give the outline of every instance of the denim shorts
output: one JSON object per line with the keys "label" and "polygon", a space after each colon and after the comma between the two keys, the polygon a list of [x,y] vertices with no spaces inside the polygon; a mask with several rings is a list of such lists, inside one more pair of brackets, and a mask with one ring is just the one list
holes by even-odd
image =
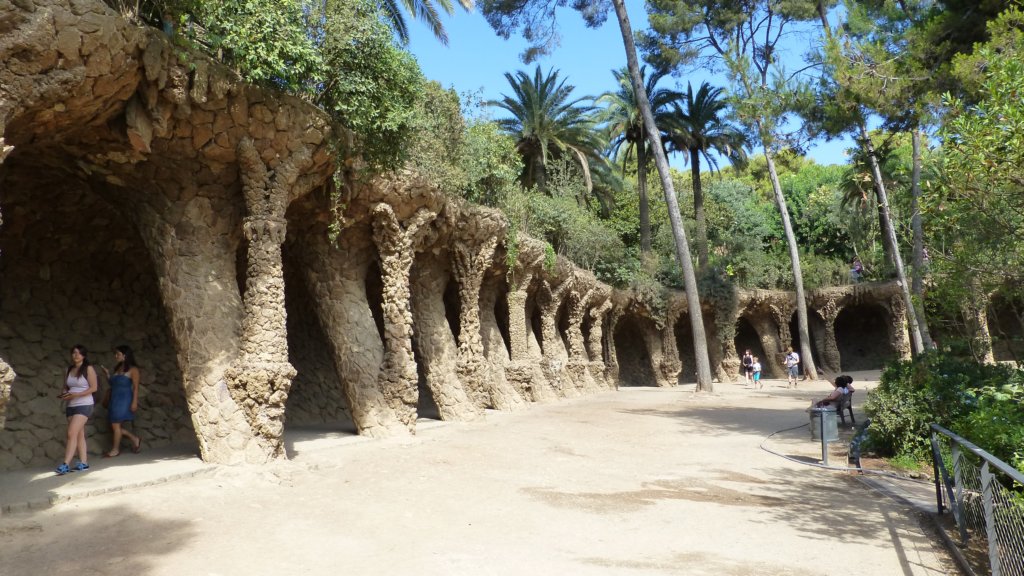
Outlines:
{"label": "denim shorts", "polygon": [[91,417],[93,410],[94,406],[90,404],[91,405],[69,406],[66,409],[66,416],[69,418],[76,415],[82,415],[87,418]]}
{"label": "denim shorts", "polygon": [[800,376],[799,375],[799,369],[797,365],[793,365],[788,368],[788,372],[789,376],[794,377]]}

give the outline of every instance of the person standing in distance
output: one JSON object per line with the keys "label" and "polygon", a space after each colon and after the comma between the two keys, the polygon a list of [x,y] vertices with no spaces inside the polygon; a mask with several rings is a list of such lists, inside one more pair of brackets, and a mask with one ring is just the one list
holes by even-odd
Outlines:
{"label": "person standing in distance", "polygon": [[754,358],[751,353],[751,349],[746,349],[741,361],[741,365],[745,378],[746,383],[751,383],[752,379]]}
{"label": "person standing in distance", "polygon": [[[73,471],[85,471],[89,469],[85,429],[86,424],[93,411],[94,405],[93,393],[97,391],[97,375],[87,358],[88,353],[85,347],[79,344],[71,348],[71,364],[66,371],[65,382],[59,398],[67,402],[66,415],[68,423],[66,448],[63,462],[54,470],[58,476]],[[72,468],[69,463],[77,450],[80,462]]]}
{"label": "person standing in distance", "polygon": [[800,359],[799,354],[795,352],[791,346],[786,349],[785,364],[788,374],[788,387],[796,388],[797,384],[797,378],[799,374],[799,367]]}

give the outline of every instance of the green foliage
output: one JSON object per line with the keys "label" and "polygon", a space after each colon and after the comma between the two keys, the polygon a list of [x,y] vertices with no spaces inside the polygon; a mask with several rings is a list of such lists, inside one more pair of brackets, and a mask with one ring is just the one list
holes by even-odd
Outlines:
{"label": "green foliage", "polygon": [[997,457],[1017,466],[1024,465],[1021,451],[1024,444],[1024,412],[1020,408],[1024,392],[1024,371],[1005,365],[990,365],[939,352],[928,352],[912,360],[892,364],[883,372],[879,387],[870,393],[865,407],[872,419],[869,436],[872,447],[885,455],[900,455],[925,459],[930,452],[928,425],[937,423],[974,442]]}
{"label": "green foliage", "polygon": [[502,206],[512,225],[516,230],[547,241],[550,246],[549,260],[553,266],[555,254],[566,257],[584,268],[592,270],[599,279],[617,285],[623,285],[617,271],[627,263],[625,248],[617,234],[584,205],[578,203],[578,193],[584,186],[578,167],[567,159],[552,164],[548,191],[550,195],[533,190],[520,190],[512,192],[503,199]]}
{"label": "green foliage", "polygon": [[[1024,108],[1021,104],[1024,84],[1024,12],[1013,8],[992,24],[993,43],[980,46],[973,56],[958,61],[958,70],[964,77],[980,74],[983,80],[971,106],[959,98],[947,97],[950,114],[942,133],[944,140],[944,185],[939,194],[928,198],[928,207],[934,220],[932,249],[935,272],[953,278],[971,278],[979,288],[987,291],[1006,285],[1020,287],[1024,284],[1024,243],[1006,239],[1019,239],[1024,233],[1024,179],[1020,176],[1024,162]],[[965,287],[965,282],[954,282],[946,286],[954,300],[964,298],[956,289]]]}
{"label": "green foliage", "polygon": [[413,135],[409,150],[409,165],[415,168],[441,190],[452,195],[459,195],[469,186],[463,159],[467,129],[461,112],[459,96],[452,89],[444,90],[437,82],[427,81],[424,85],[423,97],[415,106],[415,115],[412,123]]}

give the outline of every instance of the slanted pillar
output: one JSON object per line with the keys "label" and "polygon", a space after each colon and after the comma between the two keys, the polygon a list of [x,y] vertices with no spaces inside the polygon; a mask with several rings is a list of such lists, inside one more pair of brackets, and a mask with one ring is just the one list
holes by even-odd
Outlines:
{"label": "slanted pillar", "polygon": [[550,388],[540,367],[540,358],[535,358],[531,355],[529,343],[530,319],[527,307],[530,286],[534,278],[537,267],[541,265],[544,257],[543,251],[536,243],[520,236],[519,256],[508,276],[509,286],[507,296],[509,312],[509,331],[511,359],[506,369],[506,376],[523,397],[539,402],[552,400],[557,397]]}
{"label": "slanted pillar", "polygon": [[412,308],[416,333],[416,344],[426,384],[430,390],[442,420],[463,421],[473,420],[483,415],[483,408],[472,400],[459,376],[458,363],[459,350],[446,314],[444,294],[451,278],[448,259],[426,251],[418,256],[412,280],[413,287]]}
{"label": "slanted pillar", "polygon": [[624,313],[624,309],[615,305],[608,316],[608,326],[603,336],[604,340],[603,350],[606,367],[606,381],[617,390],[619,386],[619,373],[620,367],[617,360],[617,355],[614,336],[617,325]]}
{"label": "slanted pillar", "polygon": [[[794,345],[790,329],[790,323],[795,307],[795,301],[788,301],[777,305],[769,305],[770,315],[776,326],[777,336],[776,346],[771,348],[764,348],[764,352],[768,356],[767,365],[771,367],[773,374],[781,374],[784,378],[787,373],[784,363],[784,357],[787,347],[793,346],[795,350],[799,347]],[[761,360],[762,366],[766,365],[765,360]]]}
{"label": "slanted pillar", "polygon": [[842,309],[836,302],[834,298],[829,298],[824,305],[816,309],[817,314],[823,319],[824,327],[818,347],[823,369],[830,372],[837,373],[841,372],[841,358],[835,334],[835,322]]}
{"label": "slanted pillar", "polygon": [[583,336],[582,325],[588,305],[595,293],[596,287],[590,287],[585,292],[571,291],[568,296],[568,327],[567,331],[568,355],[567,371],[580,392],[592,392],[599,389],[589,369],[589,359],[587,355],[586,343]]}
{"label": "slanted pillar", "polygon": [[384,362],[379,376],[378,387],[397,418],[410,429],[414,428],[417,415],[418,395],[418,377],[412,344],[413,322],[410,304],[410,273],[416,250],[421,244],[429,230],[429,225],[436,217],[436,212],[421,207],[403,226],[390,205],[380,202],[372,210],[374,239],[379,253],[383,288],[384,346]]}
{"label": "slanted pillar", "polygon": [[599,388],[606,388],[613,387],[613,383],[609,382],[606,376],[607,366],[604,360],[604,348],[603,325],[606,320],[607,314],[613,305],[607,291],[602,291],[595,299],[599,304],[589,309],[587,314],[590,328],[587,334],[586,346],[590,361],[589,366],[591,374]]}
{"label": "slanted pillar", "polygon": [[284,457],[283,433],[285,405],[292,381],[297,373],[288,360],[284,279],[281,250],[286,234],[287,224],[284,216],[291,190],[300,172],[309,162],[308,152],[304,149],[280,163],[271,174],[250,139],[240,141],[238,151],[243,189],[248,215],[243,221],[243,230],[247,243],[247,263],[240,348],[238,356],[224,373],[232,396],[240,406],[267,458]]}
{"label": "slanted pillar", "polygon": [[566,358],[558,351],[564,349],[561,337],[557,325],[557,314],[563,300],[575,284],[575,279],[571,274],[557,288],[553,288],[547,280],[542,280],[538,289],[537,302],[541,311],[541,323],[543,343],[542,347],[543,359],[541,367],[549,384],[559,396],[566,397],[578,396],[578,392],[565,370]]}
{"label": "slanted pillar", "polygon": [[661,343],[662,355],[657,373],[659,386],[672,386],[677,385],[682,366],[678,351],[678,347],[675,334],[675,326],[685,306],[685,301],[677,300],[670,304],[666,312],[665,324],[661,330]]}
{"label": "slanted pillar", "polygon": [[[506,410],[514,410],[525,407],[525,402],[516,390],[504,379],[491,376],[491,365],[485,357],[480,322],[481,287],[485,274],[491,263],[497,247],[499,228],[483,229],[482,224],[491,220],[476,219],[479,226],[473,227],[474,235],[466,232],[472,224],[468,223],[462,229],[463,233],[454,235],[451,245],[456,280],[458,284],[460,305],[460,328],[457,366],[460,380],[478,406]],[[481,236],[485,239],[479,244],[472,241]]]}
{"label": "slanted pillar", "polygon": [[[139,204],[131,209],[155,270],[162,302],[167,313],[169,326],[183,380],[183,387],[202,458],[207,462],[230,464],[265,462],[270,456],[264,446],[256,440],[256,435],[225,373],[230,361],[238,357],[243,307],[236,279],[237,222],[233,217],[236,207],[227,199],[203,197],[197,190],[180,190],[180,183],[156,179],[153,185],[168,190],[138,198]],[[189,199],[178,203],[165,203],[162,198],[179,196]]]}
{"label": "slanted pillar", "polygon": [[303,264],[305,279],[324,333],[330,343],[332,356],[352,418],[359,434],[371,437],[384,437],[412,432],[414,423],[400,421],[378,385],[384,360],[384,344],[375,322],[366,288],[366,281],[374,249],[368,230],[343,231],[337,242],[337,247],[331,245],[326,227],[314,227],[302,240],[301,248],[295,250]]}

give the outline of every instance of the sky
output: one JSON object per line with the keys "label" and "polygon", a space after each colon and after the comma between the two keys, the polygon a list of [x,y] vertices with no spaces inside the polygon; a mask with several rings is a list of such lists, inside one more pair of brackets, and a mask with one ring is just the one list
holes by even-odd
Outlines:
{"label": "sky", "polygon": [[[519,57],[527,43],[515,35],[506,41],[497,35],[478,11],[466,13],[456,4],[456,12],[443,20],[450,41],[448,46],[442,45],[422,23],[409,19],[410,41],[408,48],[418,61],[425,76],[461,93],[481,91],[482,100],[501,99],[503,94],[513,93],[503,74],[523,70],[531,74],[538,63],[544,72],[552,68],[559,70],[559,76],[575,87],[574,96],[597,96],[616,87],[611,71],[625,66],[626,62],[621,34],[613,12],[602,28],[592,29],[586,27],[581,16],[569,8],[560,9],[557,14],[561,44],[552,53],[529,65],[523,64]],[[846,162],[845,150],[852,145],[847,141],[813,142],[807,154],[820,164],[842,164]],[[696,87],[704,80],[716,86],[725,86],[725,77],[702,72],[681,78],[669,77],[662,81],[664,87],[685,89],[688,80]],[[627,2],[632,28],[636,31],[648,28],[644,2]],[[678,154],[669,161],[679,170],[685,166],[683,156]],[[496,108],[490,111],[496,117],[503,117],[504,111]]]}

